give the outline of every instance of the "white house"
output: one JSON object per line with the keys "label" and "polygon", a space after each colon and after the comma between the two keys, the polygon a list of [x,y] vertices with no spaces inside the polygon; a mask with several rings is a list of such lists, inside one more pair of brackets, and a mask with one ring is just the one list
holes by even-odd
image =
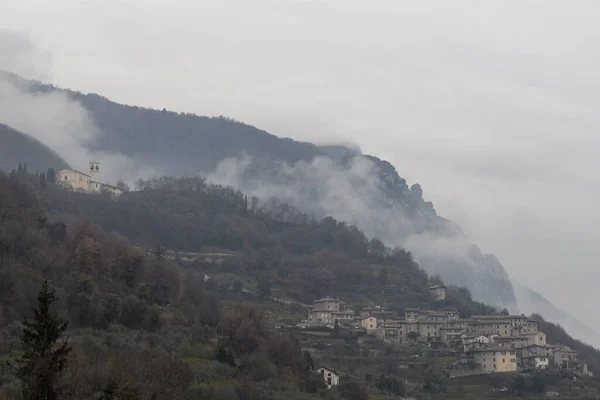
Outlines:
{"label": "white house", "polygon": [[447,293],[447,289],[446,286],[442,285],[435,285],[428,288],[429,292],[436,301],[442,300],[446,300]]}
{"label": "white house", "polygon": [[321,366],[316,369],[316,372],[322,375],[327,389],[331,389],[334,385],[335,386],[339,385],[339,373],[336,371],[327,367]]}
{"label": "white house", "polygon": [[57,172],[56,181],[59,184],[78,192],[87,193],[109,193],[115,196],[119,196],[125,192],[123,188],[100,182],[100,164],[96,161],[89,162],[89,170],[87,174],[73,169],[63,169]]}

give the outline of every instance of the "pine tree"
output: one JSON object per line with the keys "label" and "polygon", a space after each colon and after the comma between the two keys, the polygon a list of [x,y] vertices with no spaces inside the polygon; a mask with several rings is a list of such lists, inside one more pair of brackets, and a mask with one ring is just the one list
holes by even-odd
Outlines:
{"label": "pine tree", "polygon": [[334,325],[334,335],[336,338],[339,337],[340,332],[340,328],[338,320],[336,318]]}
{"label": "pine tree", "polygon": [[37,299],[37,308],[32,308],[34,315],[34,321],[24,320],[24,328],[21,338],[24,352],[22,356],[14,370],[17,376],[22,382],[24,400],[57,400],[57,394],[54,388],[55,381],[67,365],[69,355],[71,350],[66,341],[61,339],[67,327],[67,321],[53,314],[50,309],[52,304],[57,300],[54,289],[50,289],[45,279]]}
{"label": "pine tree", "polygon": [[56,174],[55,170],[51,167],[49,167],[47,172],[47,176],[46,179],[48,183],[54,184],[56,180]]}

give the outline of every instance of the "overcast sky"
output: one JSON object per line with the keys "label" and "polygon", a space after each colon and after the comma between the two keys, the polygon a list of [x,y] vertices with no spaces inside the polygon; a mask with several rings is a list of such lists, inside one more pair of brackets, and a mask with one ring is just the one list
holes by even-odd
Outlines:
{"label": "overcast sky", "polygon": [[30,77],[41,77],[58,85],[87,92],[97,92],[119,102],[210,115],[225,115],[251,123],[278,135],[313,141],[348,141],[359,144],[363,151],[391,161],[410,184],[418,181],[441,215],[457,221],[483,251],[497,254],[512,277],[542,293],[556,304],[600,331],[595,294],[600,274],[598,267],[600,168],[598,155],[600,90],[599,1],[458,1],[216,0],[140,1],[24,0],[0,2],[0,26],[17,35],[25,35],[38,47],[22,57],[39,60],[34,68],[16,58],[7,65]]}

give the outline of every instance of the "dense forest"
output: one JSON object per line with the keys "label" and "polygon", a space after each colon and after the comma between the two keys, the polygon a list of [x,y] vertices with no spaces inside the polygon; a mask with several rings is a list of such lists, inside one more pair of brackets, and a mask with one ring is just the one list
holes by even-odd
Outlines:
{"label": "dense forest", "polygon": [[[160,178],[138,182],[138,189],[116,198],[70,192],[53,185],[52,174],[31,174],[22,166],[8,175],[0,174],[0,361],[5,365],[16,365],[27,351],[22,318],[35,316],[29,307],[34,305],[45,280],[58,297],[52,311],[68,320],[67,341],[70,351],[63,370],[51,382],[58,399],[305,399],[314,398],[367,400],[367,389],[389,391],[390,385],[402,389],[393,368],[373,382],[370,377],[347,374],[338,388],[326,391],[321,380],[309,371],[315,366],[312,357],[302,350],[302,341],[293,333],[274,329],[269,314],[250,305],[255,303],[241,289],[252,281],[266,303],[271,295],[306,303],[325,295],[339,296],[354,306],[378,304],[388,306],[400,313],[407,307],[457,307],[463,316],[499,311],[473,301],[467,289],[450,286],[447,302],[431,302],[426,287],[441,280],[422,271],[406,250],[386,248],[378,239],[368,239],[358,228],[329,217],[317,220],[290,205],[271,201],[264,204],[232,188],[210,184],[199,178]],[[543,321],[549,340],[568,344],[586,357],[594,371],[600,364],[599,352],[570,338],[561,328]],[[0,399],[25,399],[18,368],[0,370]],[[165,257],[180,251],[228,255],[221,264],[197,260],[189,262]],[[422,390],[434,399],[442,384],[442,377],[429,371]],[[230,285],[205,279],[205,273],[237,277]],[[341,347],[353,352],[357,342],[346,332]],[[304,312],[292,304],[286,312]]]}
{"label": "dense forest", "polygon": [[[205,249],[226,249],[232,254],[220,268],[232,273],[248,275],[261,282],[266,282],[278,295],[305,303],[327,295],[335,295],[361,304],[383,302],[399,311],[406,307],[423,306],[431,302],[427,290],[429,278],[413,259],[410,253],[400,248],[388,248],[378,239],[368,239],[358,227],[328,217],[317,220],[291,205],[273,200],[262,204],[257,197],[249,198],[234,188],[206,183],[202,178],[184,178],[163,177],[137,183],[138,190],[130,192],[115,201],[108,197],[72,193],[52,187],[40,192],[40,198],[52,215],[64,219],[75,217],[89,219],[106,231],[119,233],[143,248],[152,249],[159,246],[178,251],[199,252]],[[432,307],[456,306],[465,314],[491,312],[493,308],[474,303],[466,289],[453,288],[451,298],[447,304],[431,304]],[[212,266],[202,265],[204,269]]]}
{"label": "dense forest", "polygon": [[[125,234],[150,244],[193,238],[199,245],[231,250],[236,256],[218,268],[259,277],[264,291],[279,290],[306,301],[327,294],[362,293],[362,300],[369,301],[369,288],[392,289],[383,299],[398,308],[426,301],[427,276],[403,249],[386,249],[378,240],[368,241],[358,229],[328,218],[319,222],[283,204],[261,204],[230,188],[208,185],[201,180],[164,178],[140,183],[143,191],[127,194],[120,200],[65,191],[51,184],[44,174],[33,175],[21,168],[8,175],[0,174],[0,356],[4,362],[19,359],[23,316],[32,317],[27,307],[33,304],[45,279],[57,294],[56,312],[67,317],[72,350],[67,367],[55,383],[61,399],[111,398],[136,399],[230,399],[307,398],[322,390],[322,383],[310,373],[311,358],[300,351],[300,344],[293,335],[272,330],[262,312],[240,306],[223,308],[221,302],[231,295],[226,287],[212,285],[193,271],[166,260],[160,246],[148,254],[131,245]],[[15,372],[6,368],[0,377],[0,398],[19,399],[22,393]],[[483,306],[472,302],[467,291],[455,288],[456,303],[465,313],[482,311]],[[347,391],[362,394],[360,381],[347,378],[342,386],[326,395],[333,399]],[[155,233],[153,237],[135,237],[136,230]],[[83,218],[87,205],[100,213]],[[120,232],[120,220],[132,230]],[[90,220],[102,221],[102,229]],[[79,215],[65,212],[69,209],[76,210]]]}
{"label": "dense forest", "polygon": [[[49,221],[34,192],[16,176],[8,177],[0,173],[0,357],[3,363],[19,359],[23,316],[32,317],[29,306],[34,306],[43,281],[47,280],[58,298],[56,313],[67,316],[72,353],[64,371],[53,383],[60,399],[253,399],[281,398],[303,398],[307,391],[316,392],[320,387],[309,374],[310,358],[301,353],[295,337],[267,329],[263,317],[251,309],[240,307],[227,311],[221,309],[218,291],[205,287],[204,281],[193,276],[184,277],[177,265],[163,259],[159,254],[149,257],[135,249],[121,235],[104,233],[88,222],[66,223]],[[11,368],[4,368],[0,377],[0,399],[21,399],[21,388]],[[205,360],[192,368],[185,358]],[[212,380],[223,385],[208,385]]]}
{"label": "dense forest", "polygon": [[[121,154],[138,165],[172,176],[210,176],[220,167],[238,177],[229,181],[222,176],[216,181],[245,190],[248,195],[269,196],[260,192],[263,187],[275,187],[271,194],[320,218],[331,215],[336,218],[359,226],[371,236],[376,236],[388,243],[404,246],[406,237],[425,231],[434,236],[454,235],[453,240],[468,242],[457,227],[437,216],[432,204],[424,201],[419,184],[409,187],[393,165],[376,157],[362,155],[359,149],[351,146],[322,146],[280,137],[250,125],[221,116],[213,117],[119,104],[97,94],[86,94],[20,78],[9,74],[5,79],[20,90],[38,96],[58,96],[84,110],[98,134],[83,143],[85,150],[92,154]],[[463,250],[455,257],[432,258],[413,248],[421,266],[432,274],[439,274],[448,283],[468,287],[476,300],[516,310],[517,306],[511,282],[502,265],[495,257],[480,256],[478,251]],[[329,204],[323,201],[323,197],[339,199],[354,199],[357,201]],[[20,155],[29,162],[30,154],[25,152]],[[425,254],[445,254],[442,249]],[[231,162],[234,166],[225,168],[222,164]],[[427,245],[437,250],[437,244],[431,243]]]}

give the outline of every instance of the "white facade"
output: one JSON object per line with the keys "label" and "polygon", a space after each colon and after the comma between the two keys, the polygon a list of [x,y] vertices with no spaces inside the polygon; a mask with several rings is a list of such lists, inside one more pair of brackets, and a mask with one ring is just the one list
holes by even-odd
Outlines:
{"label": "white facade", "polygon": [[447,295],[447,288],[443,285],[436,285],[428,288],[429,291],[436,301],[437,300],[445,300]]}
{"label": "white facade", "polygon": [[77,192],[88,193],[109,193],[115,196],[119,196],[124,193],[123,189],[115,186],[100,182],[100,171],[99,162],[93,161],[89,163],[89,173],[90,174],[71,169],[63,169],[57,172],[56,182]]}
{"label": "white facade", "polygon": [[328,390],[335,386],[339,385],[339,374],[335,371],[329,368],[325,367],[318,367],[317,372],[323,376],[324,382]]}

